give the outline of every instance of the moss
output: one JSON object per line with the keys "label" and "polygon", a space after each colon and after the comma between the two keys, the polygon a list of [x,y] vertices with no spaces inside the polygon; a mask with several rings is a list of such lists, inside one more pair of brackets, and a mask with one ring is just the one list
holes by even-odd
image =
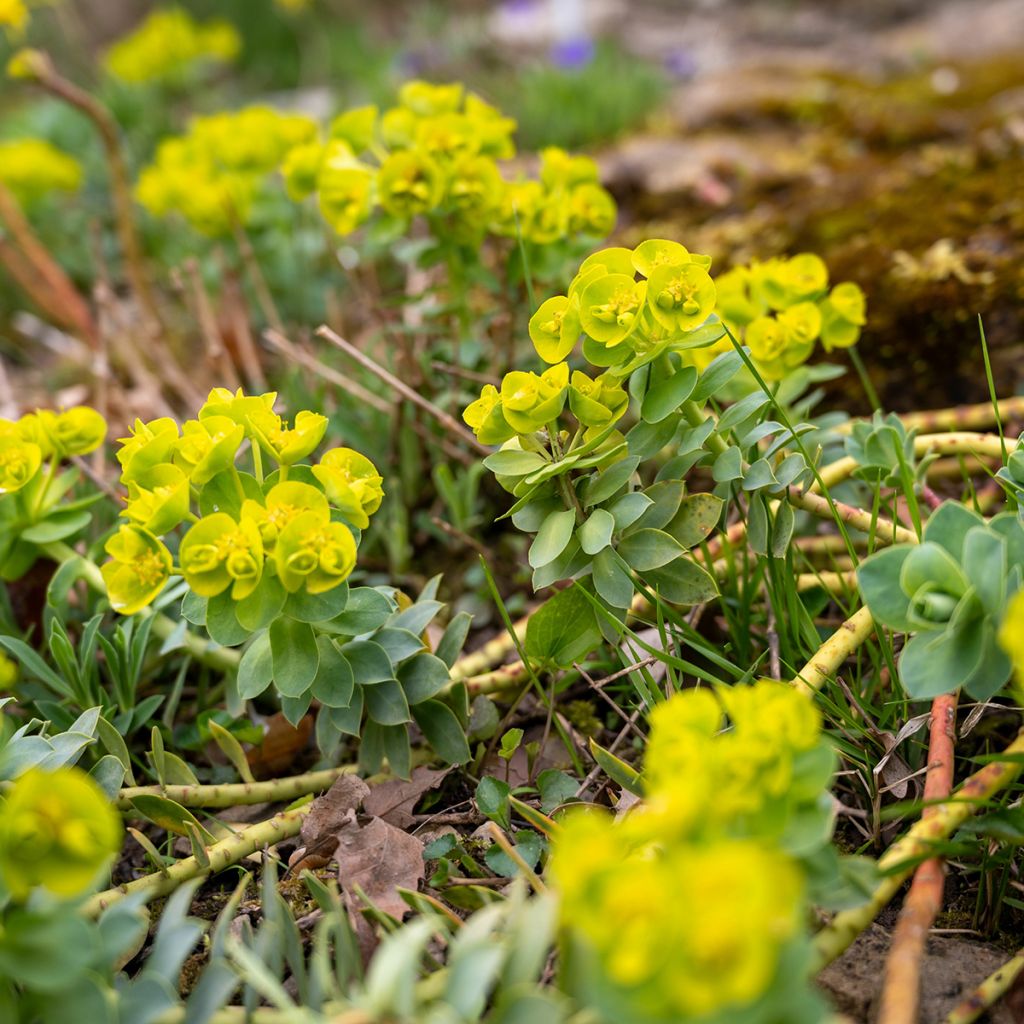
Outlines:
{"label": "moss", "polygon": [[[810,79],[790,97],[750,110],[751,124],[739,140],[751,155],[765,145],[789,145],[795,155],[787,180],[752,174],[743,166],[715,168],[732,193],[726,205],[713,209],[699,202],[657,210],[625,230],[623,245],[645,236],[680,237],[693,249],[715,254],[717,268],[790,251],[814,250],[826,259],[834,280],[855,280],[868,295],[869,321],[859,348],[884,403],[896,411],[986,400],[977,318],[982,314],[1000,392],[1009,394],[1024,384],[1024,361],[1019,357],[1024,330],[1024,193],[1020,190],[1024,141],[1008,112],[1014,88],[1024,85],[1021,62],[1000,59],[943,70],[956,76],[958,89],[949,96],[936,93],[930,68],[884,83],[831,76]],[[834,398],[856,413],[867,409],[859,384],[852,374],[830,385]]]}

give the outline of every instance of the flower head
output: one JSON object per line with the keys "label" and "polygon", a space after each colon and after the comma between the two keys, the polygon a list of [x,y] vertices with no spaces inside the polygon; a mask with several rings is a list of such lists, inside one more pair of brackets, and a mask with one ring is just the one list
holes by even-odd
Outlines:
{"label": "flower head", "polygon": [[239,523],[226,513],[218,512],[205,517],[191,527],[182,539],[179,556],[183,575],[193,591],[202,597],[215,597],[230,588],[233,600],[242,600],[254,591],[261,578],[264,566],[264,551],[259,529],[253,521],[243,518]]}
{"label": "flower head", "polygon": [[162,590],[170,576],[173,563],[170,552],[164,544],[150,532],[137,525],[125,524],[106,542],[105,549],[112,559],[100,567],[112,608],[122,615],[132,615],[151,603]]}
{"label": "flower head", "polygon": [[502,410],[501,396],[497,388],[491,384],[487,384],[482,387],[480,397],[468,405],[463,412],[463,420],[474,432],[478,440],[484,444],[501,444],[515,436],[515,431],[508,423]]}
{"label": "flower head", "polygon": [[36,476],[42,463],[43,453],[39,445],[24,439],[16,424],[4,420],[0,425],[0,495],[11,493],[20,490]]}
{"label": "flower head", "polygon": [[184,471],[195,485],[200,486],[208,482],[217,474],[232,467],[244,436],[244,427],[227,416],[208,415],[198,420],[191,420],[184,423],[181,436],[175,444],[173,456],[174,463]]}
{"label": "flower head", "polygon": [[170,532],[188,516],[190,501],[190,484],[188,476],[178,467],[168,463],[162,463],[142,472],[128,482],[128,504],[121,514],[137,525],[158,536]]}
{"label": "flower head", "polygon": [[369,517],[380,507],[383,497],[383,479],[371,461],[363,455],[349,448],[340,447],[327,450],[313,469],[314,475],[323,487],[328,499],[353,526],[364,530],[369,524]]}
{"label": "flower head", "polygon": [[243,502],[241,513],[243,519],[252,521],[258,528],[265,550],[269,552],[273,549],[280,531],[294,518],[302,512],[312,511],[325,521],[331,516],[328,501],[324,494],[314,486],[297,481],[286,481],[275,485],[267,492],[263,504],[250,499]]}
{"label": "flower head", "polygon": [[169,460],[179,436],[178,424],[171,417],[165,417],[146,422],[136,419],[130,430],[129,436],[118,439],[121,447],[115,455],[122,467],[122,480],[126,483],[136,477]]}
{"label": "flower head", "polygon": [[86,891],[120,848],[122,831],[119,818],[98,784],[79,768],[65,767],[50,771],[34,768],[19,777],[0,806],[0,874],[6,887],[17,900],[24,900],[37,885],[60,897],[73,898]]}
{"label": "flower head", "polygon": [[297,412],[293,426],[289,427],[288,422],[274,412],[261,412],[250,417],[249,424],[255,438],[262,448],[281,465],[291,465],[311,454],[323,438],[328,424],[327,417],[307,410]]}
{"label": "flower head", "polygon": [[356,559],[356,546],[353,534],[342,523],[332,522],[312,510],[296,515],[280,532],[273,553],[280,580],[287,592],[295,592],[303,588],[310,594],[324,593],[341,584],[352,572]]}

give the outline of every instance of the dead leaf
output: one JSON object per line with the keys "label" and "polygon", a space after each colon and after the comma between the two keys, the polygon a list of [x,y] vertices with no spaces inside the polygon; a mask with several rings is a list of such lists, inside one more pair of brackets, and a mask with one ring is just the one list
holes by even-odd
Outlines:
{"label": "dead leaf", "polygon": [[365,825],[352,824],[341,831],[334,857],[339,867],[339,880],[343,890],[346,907],[366,963],[378,943],[374,928],[361,912],[362,907],[358,889],[375,908],[401,921],[408,907],[397,891],[398,887],[415,891],[424,877],[423,847],[419,839],[375,816]]}
{"label": "dead leaf", "polygon": [[314,719],[311,714],[304,715],[297,727],[292,726],[279,711],[266,721],[266,730],[262,743],[248,752],[247,757],[250,766],[257,778],[266,778],[277,777],[291,768],[299,754],[307,748],[313,731]]}
{"label": "dead leaf", "polygon": [[413,772],[410,780],[393,779],[373,786],[363,801],[364,810],[367,814],[378,817],[391,825],[404,829],[416,823],[412,810],[424,793],[436,788],[449,773],[451,769],[435,770],[420,765]]}
{"label": "dead leaf", "polygon": [[356,812],[371,791],[362,779],[354,775],[343,775],[336,780],[328,791],[314,801],[302,825],[300,835],[302,845],[294,852],[289,860],[289,868],[297,874],[303,870],[324,866],[329,862],[339,840],[340,832],[355,822]]}

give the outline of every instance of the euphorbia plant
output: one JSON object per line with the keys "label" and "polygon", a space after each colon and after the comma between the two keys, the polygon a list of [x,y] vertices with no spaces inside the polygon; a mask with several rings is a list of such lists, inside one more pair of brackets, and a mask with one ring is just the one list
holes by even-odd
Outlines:
{"label": "euphorbia plant", "polygon": [[961,689],[977,701],[989,700],[1009,679],[1013,665],[997,639],[1011,599],[1020,591],[1024,574],[1024,527],[1016,515],[1004,512],[988,520],[957,502],[944,502],[926,522],[920,545],[901,544],[876,553],[862,563],[857,570],[858,585],[874,619],[889,628],[912,635],[899,657],[899,676],[911,697],[927,698]]}
{"label": "euphorbia plant", "polygon": [[[180,599],[182,616],[220,646],[213,649],[160,613],[158,636],[183,635],[194,653],[228,672],[228,700],[237,715],[242,703],[273,686],[286,716],[295,723],[318,701],[317,738],[325,753],[335,750],[343,734],[362,738],[362,763],[373,768],[386,757],[394,771],[406,775],[410,767],[409,723],[415,722],[436,750],[449,761],[468,760],[466,691],[451,688],[448,669],[462,646],[468,619],[459,616],[434,653],[423,640],[424,630],[441,608],[434,580],[415,604],[389,587],[349,587],[361,534],[383,499],[382,479],[370,460],[350,448],[333,447],[311,461],[327,430],[327,418],[302,409],[288,422],[274,409],[276,394],[251,395],[214,388],[195,419],[180,423],[170,418],[136,422],[116,452],[125,489],[124,522],[105,538],[106,561],[97,567],[64,544],[88,524],[94,495],[73,501],[63,500],[78,471],[58,472],[62,458],[91,451],[101,443],[107,427],[97,412],[86,408],[31,414],[0,429],[1,506],[4,573],[11,579],[23,573],[41,553],[69,564],[69,569],[104,591],[113,609],[123,615],[148,615]],[[174,581],[184,581],[184,599]]]}
{"label": "euphorbia plant", "polygon": [[[638,582],[677,604],[695,604],[718,592],[713,578],[685,552],[705,539],[719,520],[724,500],[737,488],[749,495],[762,527],[750,535],[757,551],[768,547],[766,494],[776,495],[809,478],[811,470],[796,436],[808,427],[785,425],[770,417],[773,396],[750,392],[716,420],[704,408],[742,368],[745,357],[757,372],[773,378],[808,358],[825,320],[814,303],[827,304],[827,269],[809,254],[724,276],[758,286],[741,308],[732,292],[726,310],[719,308],[716,283],[709,274],[711,260],[667,239],[649,239],[632,250],[617,247],[598,251],[584,260],[565,294],[545,299],[529,322],[529,334],[539,357],[551,365],[541,373],[513,371],[465,409],[464,418],[482,443],[502,446],[484,462],[516,500],[509,512],[516,526],[536,536],[528,554],[535,588],[590,575],[598,600],[620,614],[631,605]],[[740,324],[753,323],[760,304],[780,317],[771,321],[791,359],[758,351],[747,334],[747,355],[732,352]],[[705,462],[719,486],[714,494],[685,495],[684,473]],[[791,512],[773,531],[772,550],[784,551],[793,523]],[[569,364],[579,346],[584,359],[600,370],[594,375]],[[624,434],[618,430],[632,399],[638,422]],[[712,363],[704,353],[727,347]]]}

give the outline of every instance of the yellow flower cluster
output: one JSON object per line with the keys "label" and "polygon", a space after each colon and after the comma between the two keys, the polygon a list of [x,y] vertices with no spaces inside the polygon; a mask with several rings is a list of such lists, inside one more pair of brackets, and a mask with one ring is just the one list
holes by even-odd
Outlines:
{"label": "yellow flower cluster", "polygon": [[0,419],[0,496],[20,491],[37,478],[43,462],[51,459],[55,467],[60,460],[71,456],[87,454],[100,446],[106,435],[106,422],[98,412],[87,407],[79,406],[57,413],[44,409],[27,414],[16,421]]}
{"label": "yellow flower cluster", "polygon": [[[275,577],[287,592],[323,593],[343,583],[355,566],[357,541],[354,532],[366,527],[383,498],[382,479],[370,461],[350,448],[332,448],[313,466],[297,465],[318,447],[327,429],[326,417],[304,409],[289,423],[274,411],[276,393],[250,396],[214,388],[196,417],[180,426],[171,418],[137,422],[117,453],[128,498],[122,514],[128,521],[105,545],[110,558],[101,568],[113,608],[129,616],[152,602],[175,570],[170,550],[160,538],[187,521],[192,524],[179,543],[179,570],[197,596],[213,598],[227,591],[236,602],[251,597],[266,577]],[[250,450],[253,474],[240,472],[235,461],[245,446]],[[278,467],[272,476],[263,477],[264,455]],[[197,498],[202,517],[191,510]]]}
{"label": "yellow flower cluster", "polygon": [[[679,243],[653,238],[632,249],[617,247],[603,249],[584,259],[566,294],[548,298],[529,321],[529,334],[539,356],[552,366],[541,374],[513,371],[505,376],[500,389],[486,384],[479,399],[464,410],[463,417],[482,443],[495,444],[533,432],[555,421],[567,403],[582,428],[604,430],[625,413],[629,400],[622,384],[636,368],[669,351],[686,350],[694,331],[705,323],[715,308],[716,290],[708,271],[711,258],[691,253]],[[570,374],[567,360],[581,339],[584,358],[605,371],[594,379],[579,371]]]}
{"label": "yellow flower cluster", "polygon": [[[768,810],[783,818],[777,803],[797,780],[796,762],[821,748],[820,720],[810,701],[786,685],[764,680],[752,686],[721,690],[716,697],[706,691],[688,691],[674,696],[654,710],[645,767],[645,803],[617,822],[591,808],[567,816],[555,842],[550,868],[561,895],[561,916],[567,935],[567,966],[577,985],[587,986],[585,963],[596,965],[596,974],[615,990],[619,1015],[641,1020],[729,1019],[763,997],[774,984],[785,951],[800,940],[804,906],[804,881],[799,862],[779,844]],[[813,779],[819,801],[828,776]],[[731,728],[721,732],[727,715]]]}
{"label": "yellow flower cluster", "polygon": [[24,0],[0,0],[0,26],[11,38],[16,38],[23,34],[29,20],[29,14],[27,6]]}
{"label": "yellow flower cluster", "polygon": [[119,40],[107,51],[104,63],[110,73],[123,81],[135,83],[169,80],[187,73],[199,62],[230,62],[236,58],[241,48],[241,38],[232,24],[220,19],[198,22],[182,7],[156,9],[133,32]]}
{"label": "yellow flower cluster", "polygon": [[0,180],[15,196],[23,204],[31,202],[52,191],[73,192],[79,188],[83,174],[81,166],[78,161],[46,141],[38,138],[19,138],[0,141]]}
{"label": "yellow flower cluster", "polygon": [[[819,256],[803,253],[788,259],[775,259],[732,269],[716,279],[719,314],[735,335],[747,345],[759,371],[767,380],[778,380],[808,360],[819,338],[826,352],[855,345],[865,322],[865,297],[859,286],[851,282],[840,283],[829,289],[828,269]],[[729,344],[727,339],[718,349],[701,352],[702,357],[711,356]]]}
{"label": "yellow flower cluster", "polygon": [[412,80],[401,88],[398,105],[382,112],[373,106],[351,109],[333,120],[326,140],[310,141],[289,153],[282,167],[288,192],[297,202],[316,191],[322,215],[339,234],[347,234],[366,222],[377,209],[402,222],[424,215],[456,237],[473,240],[489,232],[546,244],[577,234],[603,237],[613,228],[617,209],[610,195],[599,184],[596,164],[586,157],[574,157],[555,147],[542,152],[539,178],[506,181],[498,163],[514,156],[514,121],[459,84],[437,85]]}
{"label": "yellow flower cluster", "polygon": [[35,887],[40,886],[57,896],[71,898],[81,895],[95,882],[100,872],[119,850],[122,832],[120,820],[103,791],[93,779],[78,768],[66,767],[51,771],[33,768],[17,779],[0,805],[0,879],[14,898],[20,901],[26,899]]}
{"label": "yellow flower cluster", "polygon": [[1010,600],[998,635],[999,644],[1010,657],[1018,685],[1024,688],[1024,589],[1020,589]]}
{"label": "yellow flower cluster", "polygon": [[159,145],[154,162],[142,170],[136,188],[136,197],[141,205],[156,216],[181,215],[199,232],[213,236],[229,234],[234,224],[249,224],[255,199],[288,152],[316,138],[317,124],[304,115],[281,112],[265,106],[253,106],[237,111],[193,118],[185,135],[164,139]]}

